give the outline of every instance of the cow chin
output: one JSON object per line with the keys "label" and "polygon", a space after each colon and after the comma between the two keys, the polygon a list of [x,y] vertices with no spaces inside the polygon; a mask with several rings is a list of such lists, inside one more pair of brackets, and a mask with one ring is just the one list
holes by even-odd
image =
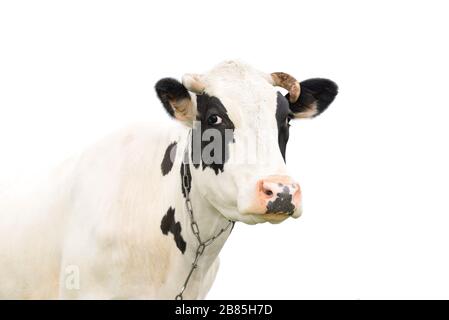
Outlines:
{"label": "cow chin", "polygon": [[289,218],[297,218],[301,216],[302,212],[301,208],[296,209],[294,213],[290,215],[285,213],[264,213],[264,214],[249,212],[251,211],[241,211],[237,208],[223,208],[217,207],[218,211],[227,219],[234,221],[242,222],[246,224],[252,225],[257,224],[268,222],[273,224],[277,224],[282,222]]}
{"label": "cow chin", "polygon": [[299,218],[302,214],[302,208],[296,208],[293,214],[281,213],[266,213],[262,214],[258,213],[252,213],[248,211],[239,212],[239,220],[245,223],[250,224],[255,224],[268,222],[272,224],[277,224],[282,222],[289,218]]}
{"label": "cow chin", "polygon": [[248,224],[256,224],[268,222],[272,224],[277,224],[282,222],[289,218],[289,215],[283,213],[279,213],[277,214],[266,214],[262,215],[258,214],[241,214],[241,221]]}
{"label": "cow chin", "polygon": [[302,208],[296,208],[293,214],[281,213],[257,213],[247,209],[236,208],[232,209],[228,208],[220,208],[219,210],[224,217],[228,219],[233,221],[237,221],[252,225],[262,223],[268,222],[273,224],[277,224],[282,222],[289,218],[296,218],[300,217],[302,213]]}

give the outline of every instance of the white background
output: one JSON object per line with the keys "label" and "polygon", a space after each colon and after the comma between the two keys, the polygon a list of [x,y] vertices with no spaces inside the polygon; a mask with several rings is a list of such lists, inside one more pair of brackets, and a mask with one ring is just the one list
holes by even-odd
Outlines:
{"label": "white background", "polygon": [[302,186],[306,210],[302,218],[277,225],[237,226],[221,254],[221,269],[208,298],[263,298],[267,299],[328,298],[356,299],[381,298],[449,298],[448,124],[449,120],[448,89],[448,9],[443,1],[268,1],[228,1],[217,3],[213,1],[76,1],[1,1],[0,6],[0,183],[4,188],[19,176],[45,170],[108,133],[137,121],[169,121],[152,88],[156,81],[164,76],[180,77],[187,72],[203,72],[224,59],[241,59],[266,72],[285,71],[302,80],[312,77],[327,77],[338,83],[341,92],[332,106],[319,118],[294,122],[287,152],[287,164]]}

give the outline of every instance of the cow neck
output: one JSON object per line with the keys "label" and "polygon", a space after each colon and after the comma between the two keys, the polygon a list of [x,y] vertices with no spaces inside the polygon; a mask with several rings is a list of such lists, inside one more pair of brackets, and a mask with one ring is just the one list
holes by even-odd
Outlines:
{"label": "cow neck", "polygon": [[187,258],[191,258],[191,266],[183,284],[180,288],[179,294],[174,298],[182,300],[184,292],[190,283],[203,277],[217,257],[232,229],[234,225],[234,221],[225,219],[207,200],[200,196],[200,192],[195,192],[196,186],[193,178],[191,165],[189,159],[190,150],[192,142],[191,129],[188,136],[181,166],[183,167],[181,179],[186,214],[185,225],[187,230],[188,248]]}

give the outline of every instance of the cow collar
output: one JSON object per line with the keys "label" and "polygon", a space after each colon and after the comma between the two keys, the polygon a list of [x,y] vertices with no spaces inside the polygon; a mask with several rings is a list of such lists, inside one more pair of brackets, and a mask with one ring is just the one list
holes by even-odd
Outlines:
{"label": "cow collar", "polygon": [[185,205],[186,211],[189,213],[191,229],[197,240],[198,244],[192,266],[189,272],[179,293],[175,298],[177,300],[183,300],[183,294],[195,269],[198,267],[198,262],[200,258],[203,254],[206,248],[210,245],[222,234],[230,227],[234,225],[235,221],[228,220],[227,225],[221,229],[214,235],[210,238],[204,241],[201,239],[200,232],[198,225],[194,217],[193,208],[190,197],[190,192],[191,182],[188,176],[189,156],[189,149],[192,133],[189,129],[189,133],[182,163],[183,168],[182,183],[182,187],[185,193]]}

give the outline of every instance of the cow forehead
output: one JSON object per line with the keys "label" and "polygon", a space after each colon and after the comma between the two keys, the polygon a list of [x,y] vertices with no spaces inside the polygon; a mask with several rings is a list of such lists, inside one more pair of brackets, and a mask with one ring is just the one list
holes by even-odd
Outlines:
{"label": "cow forehead", "polygon": [[265,125],[275,121],[275,116],[277,100],[277,90],[267,81],[267,75],[257,70],[246,64],[236,61],[227,61],[217,66],[202,77],[205,87],[205,91],[208,95],[217,97],[224,105],[231,119],[237,126],[244,125],[249,118],[254,124],[254,116],[257,115],[257,119]]}

